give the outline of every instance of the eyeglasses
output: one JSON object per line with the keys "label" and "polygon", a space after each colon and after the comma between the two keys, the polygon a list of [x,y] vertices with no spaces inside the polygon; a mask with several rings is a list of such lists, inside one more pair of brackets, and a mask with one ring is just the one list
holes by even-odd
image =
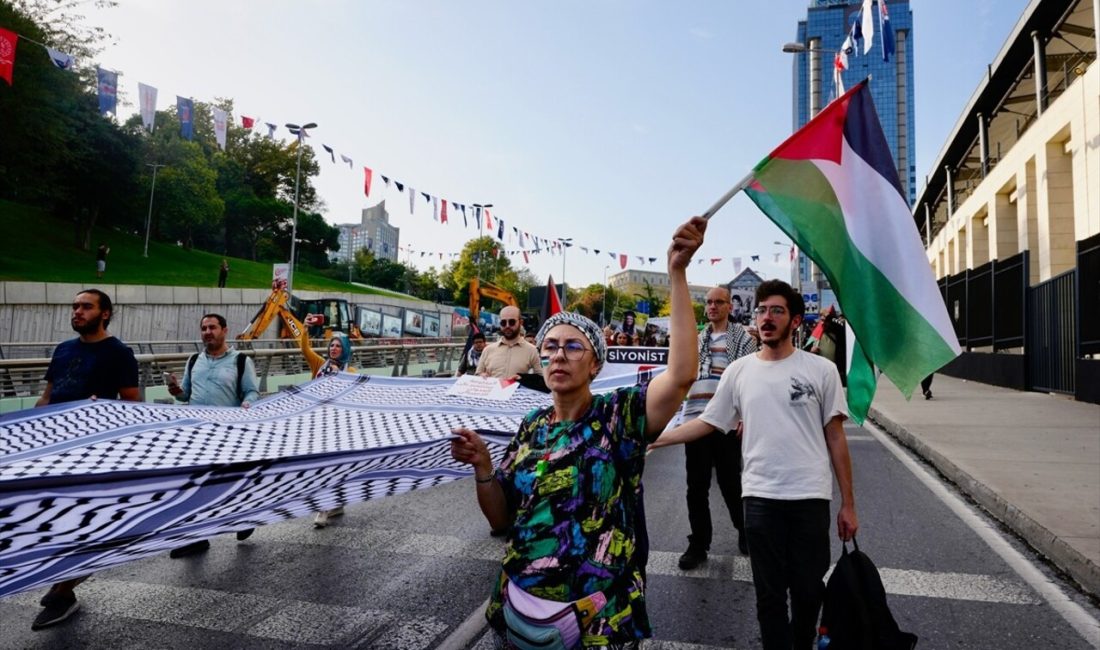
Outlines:
{"label": "eyeglasses", "polygon": [[511,326],[515,325],[519,323],[519,319],[501,319],[501,326]]}
{"label": "eyeglasses", "polygon": [[780,306],[757,306],[753,311],[757,316],[762,316],[768,313],[775,317],[779,317],[785,315],[787,311],[786,307]]}
{"label": "eyeglasses", "polygon": [[588,350],[580,341],[566,341],[563,346],[555,341],[545,341],[542,346],[540,353],[543,358],[552,358],[556,356],[559,350],[563,351],[566,359],[570,361],[575,361],[581,359]]}

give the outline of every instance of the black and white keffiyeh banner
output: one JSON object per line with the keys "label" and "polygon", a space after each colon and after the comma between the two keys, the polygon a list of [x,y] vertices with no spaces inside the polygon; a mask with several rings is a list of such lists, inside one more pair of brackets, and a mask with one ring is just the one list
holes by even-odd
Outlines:
{"label": "black and white keffiyeh banner", "polygon": [[528,411],[551,404],[547,394],[520,388],[506,403],[446,395],[454,379],[412,379],[342,374],[321,379],[257,402],[250,409],[162,405],[108,401],[86,401],[23,411],[0,418],[0,597],[87,574],[214,536],[302,516],[319,510],[436,485],[472,475],[469,466],[454,462],[449,451],[450,429],[461,425],[480,431],[499,456]]}

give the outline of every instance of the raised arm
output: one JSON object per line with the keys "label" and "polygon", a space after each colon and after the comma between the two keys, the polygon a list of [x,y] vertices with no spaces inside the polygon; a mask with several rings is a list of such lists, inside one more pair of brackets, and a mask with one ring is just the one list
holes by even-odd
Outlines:
{"label": "raised arm", "polygon": [[698,351],[696,347],[695,318],[687,283],[686,270],[696,250],[702,245],[707,222],[698,216],[677,228],[668,251],[668,266],[670,289],[670,340],[667,370],[650,382],[646,402],[646,434],[651,438],[659,434],[678,410],[698,371]]}

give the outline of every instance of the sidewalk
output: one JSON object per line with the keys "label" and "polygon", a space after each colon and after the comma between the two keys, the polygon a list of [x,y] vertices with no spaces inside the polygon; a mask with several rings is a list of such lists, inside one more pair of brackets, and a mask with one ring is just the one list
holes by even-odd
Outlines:
{"label": "sidewalk", "polygon": [[936,374],[932,388],[933,400],[925,401],[918,387],[910,403],[887,378],[881,377],[869,418],[934,466],[963,491],[1076,580],[1088,592],[1100,598],[1100,405],[1077,402],[1067,397],[1007,389]]}

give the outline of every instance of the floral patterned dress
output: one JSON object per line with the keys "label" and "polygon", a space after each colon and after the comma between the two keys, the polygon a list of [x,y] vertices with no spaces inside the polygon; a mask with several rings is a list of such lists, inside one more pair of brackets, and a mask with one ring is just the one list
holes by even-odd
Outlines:
{"label": "floral patterned dress", "polygon": [[574,422],[550,423],[553,407],[530,412],[510,444],[494,477],[503,487],[509,508],[515,515],[502,566],[486,616],[496,630],[504,630],[501,591],[506,578],[525,591],[540,598],[567,603],[603,590],[608,603],[582,632],[583,646],[602,646],[633,641],[651,636],[644,598],[644,580],[636,557],[641,478],[645,459],[645,403],[647,386],[641,385],[594,396],[592,405],[582,417]]}

